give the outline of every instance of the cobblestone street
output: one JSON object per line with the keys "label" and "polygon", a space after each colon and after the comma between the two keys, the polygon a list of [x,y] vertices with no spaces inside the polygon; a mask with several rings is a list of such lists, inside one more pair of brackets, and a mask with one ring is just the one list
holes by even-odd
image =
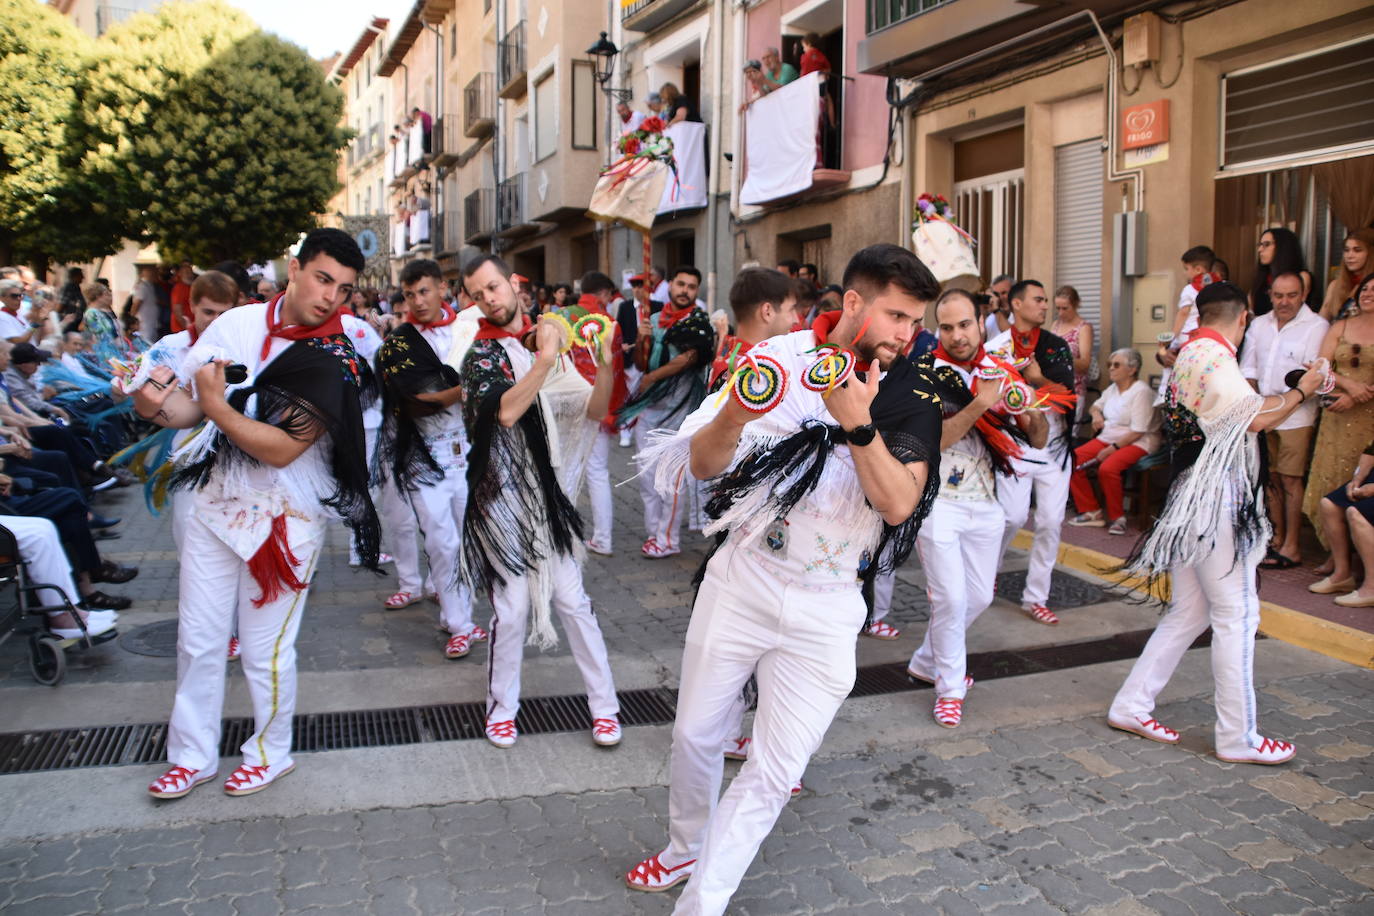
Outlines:
{"label": "cobblestone street", "polygon": [[[1267,639],[1257,647],[1263,732],[1298,743],[1295,763],[1274,769],[1222,764],[1210,756],[1212,715],[1206,650],[1193,651],[1158,716],[1184,733],[1181,747],[1164,747],[1107,729],[1101,712],[1129,661],[983,681],[973,690],[965,726],[951,733],[929,722],[928,692],[850,700],[740,889],[730,911],[745,914],[968,912],[1275,914],[1370,912],[1374,901],[1374,684],[1369,673]],[[13,807],[0,842],[0,909],[17,914],[139,913],[234,914],[283,913],[667,913],[676,894],[630,893],[621,873],[666,842],[668,725],[628,729],[621,749],[596,751],[582,734],[531,735],[507,752],[473,741],[303,754],[290,780],[252,799],[227,799],[211,786],[182,801],[155,806],[141,791],[157,766],[106,767],[0,776]],[[302,636],[302,712],[481,698],[483,663],[442,661],[429,604],[390,614],[376,607],[390,583],[347,568],[345,544],[335,535],[331,557],[318,576]],[[622,688],[674,685],[699,541],[681,557],[653,564],[632,554],[628,524],[618,529],[620,556],[589,559],[588,578]],[[5,645],[0,729],[161,720],[170,702],[174,658],[136,653],[121,641],[75,659],[66,683],[52,691],[30,685],[21,647]],[[1153,624],[1153,614],[1116,600],[1085,580],[1068,576],[1057,586],[1093,604],[1066,609],[1064,625],[1051,632],[998,603],[973,634],[974,650],[1063,643]],[[109,555],[144,568],[126,590],[140,600],[120,621],[126,635],[175,616],[175,567],[164,522],[147,519],[136,493],[124,491],[104,503],[126,517],[124,539],[105,543]],[[861,663],[902,660],[919,641],[926,615],[918,568],[903,571],[893,620],[907,632],[894,644],[861,639]],[[526,664],[528,696],[579,690],[565,649]],[[634,484],[616,490],[621,519],[636,519]]]}

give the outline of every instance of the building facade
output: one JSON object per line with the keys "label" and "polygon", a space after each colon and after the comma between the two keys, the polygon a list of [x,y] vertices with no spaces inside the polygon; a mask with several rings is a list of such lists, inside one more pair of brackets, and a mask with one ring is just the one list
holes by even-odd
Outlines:
{"label": "building facade", "polygon": [[1269,226],[1286,226],[1298,233],[1319,288],[1338,262],[1344,231],[1369,220],[1368,203],[1352,197],[1359,182],[1374,179],[1374,126],[1354,100],[1370,80],[1369,55],[1374,48],[1374,9],[1356,0],[1314,0],[1300,5],[1264,0],[1202,4],[1153,4],[1108,0],[1031,4],[1007,0],[908,0],[870,3],[857,63],[865,73],[893,77],[894,93],[904,103],[901,184],[896,231],[906,234],[915,195],[941,192],[955,204],[961,224],[975,236],[985,281],[999,272],[1040,279],[1048,287],[1073,284],[1084,298],[1083,314],[1097,326],[1101,358],[1113,347],[1134,346],[1147,356],[1145,375],[1160,373],[1152,357],[1157,334],[1169,331],[1183,278],[1180,256],[1190,245],[1207,244],[1227,263],[1230,279],[1247,289],[1254,276],[1258,236]]}

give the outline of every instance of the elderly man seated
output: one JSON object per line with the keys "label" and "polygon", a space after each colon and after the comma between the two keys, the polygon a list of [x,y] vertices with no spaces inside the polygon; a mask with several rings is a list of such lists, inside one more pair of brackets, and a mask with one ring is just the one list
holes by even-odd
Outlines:
{"label": "elderly man seated", "polygon": [[[35,597],[45,605],[58,605],[64,597],[76,607],[84,622],[87,634],[93,637],[107,633],[114,628],[118,618],[117,611],[82,606],[77,588],[56,527],[46,518],[0,515],[0,526],[14,534],[20,556],[27,565],[30,582],[53,586],[62,594],[54,595],[40,590]],[[84,634],[69,610],[48,611],[46,623],[50,633],[64,639],[79,638]]]}
{"label": "elderly man seated", "polygon": [[[1102,527],[1110,524],[1109,534],[1119,535],[1127,533],[1123,502],[1122,473],[1160,446],[1160,418],[1152,406],[1153,392],[1138,376],[1142,363],[1140,352],[1124,347],[1111,353],[1107,372],[1111,383],[1091,409],[1092,423],[1097,436],[1075,450],[1075,469],[1071,477],[1070,490],[1078,515],[1068,523],[1075,526]],[[1097,469],[1107,513],[1105,520],[1087,472],[1094,465]]]}

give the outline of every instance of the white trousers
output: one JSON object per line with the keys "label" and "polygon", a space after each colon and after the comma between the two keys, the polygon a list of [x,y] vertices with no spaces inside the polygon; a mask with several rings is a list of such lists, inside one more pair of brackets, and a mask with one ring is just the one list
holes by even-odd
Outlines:
{"label": "white trousers", "polygon": [[966,694],[966,631],[993,600],[999,547],[1004,529],[1004,514],[994,501],[938,499],[917,536],[917,547],[926,576],[930,618],[923,642],[910,659],[909,669],[935,681],[937,696],[963,698]]}
{"label": "white trousers", "polygon": [[[560,618],[572,655],[584,682],[591,716],[597,718],[617,716],[619,708],[604,639],[583,584],[581,568],[572,556],[559,555],[549,561],[553,588],[552,607]],[[506,574],[504,583],[494,588],[492,593],[493,613],[489,639],[487,716],[492,721],[514,720],[519,710],[522,660],[530,610],[529,578]]]}
{"label": "white trousers", "polygon": [[[654,486],[654,473],[641,473],[638,478],[643,507],[646,539],[654,539],[661,548],[679,547],[683,518],[688,509],[687,483],[685,479],[671,498],[665,499]],[[634,429],[637,450],[642,450],[651,431],[662,428],[676,431],[684,418],[682,412],[670,415],[666,411],[650,407],[640,414]]]}
{"label": "white trousers", "polygon": [[[73,605],[81,602],[81,595],[72,574],[71,566],[54,523],[48,519],[39,517],[5,516],[0,518],[0,524],[14,535],[22,558],[26,564],[29,581],[58,587]],[[36,599],[47,605],[61,604],[62,596],[43,590],[35,594]]]}
{"label": "white trousers", "polygon": [[[297,592],[286,589],[281,597],[259,608],[252,603],[261,593],[246,564],[193,512],[185,522],[180,560],[177,687],[167,736],[168,762],[191,769],[214,771],[217,765],[227,660],[225,650],[234,622],[236,607],[242,609],[238,622],[242,667],[254,709],[255,732],[241,747],[245,763],[277,767],[289,762],[296,688],[296,656],[295,643],[309,588]],[[298,561],[297,578],[309,583],[324,543],[326,527],[323,519],[306,520],[288,516],[287,535],[291,550]]]}
{"label": "white trousers", "polygon": [[[408,500],[399,491],[391,478],[391,468],[382,468],[383,479],[371,493],[381,524],[384,543],[389,546],[395,562],[398,579],[398,591],[421,594],[422,582],[419,573],[419,553],[416,541],[416,518]],[[378,433],[377,428],[365,428],[368,467],[371,467],[377,445]],[[356,564],[359,560],[354,539],[350,536],[350,564]]]}
{"label": "white trousers", "polygon": [[1210,626],[1212,630],[1211,659],[1214,681],[1216,751],[1227,756],[1239,755],[1261,743],[1257,728],[1253,676],[1254,640],[1260,618],[1255,573],[1265,548],[1262,544],[1240,564],[1234,558],[1234,531],[1219,528],[1213,550],[1198,566],[1172,569],[1172,602],[1113,701],[1110,712],[1113,717],[1152,716],[1156,698],[1168,682],[1188,646]]}
{"label": "white trousers", "polygon": [[467,483],[463,468],[447,468],[443,478],[431,484],[419,484],[408,494],[424,545],[432,582],[439,600],[441,625],[453,635],[468,635],[473,629],[471,591],[460,577],[463,520],[467,501]]}
{"label": "white trousers", "polygon": [[1011,463],[1020,475],[1014,477],[1000,476],[997,482],[997,496],[1006,520],[999,561],[1014,537],[1030,517],[1030,504],[1033,491],[1035,500],[1032,543],[1029,554],[1029,564],[1021,601],[1023,608],[1047,603],[1052,573],[1057,557],[1069,491],[1071,473],[1069,468],[1061,467],[1058,460],[1047,454],[1043,463],[1012,459]]}
{"label": "white trousers", "polygon": [[[661,860],[670,867],[695,858],[697,866],[674,912],[681,914],[717,914],[722,913],[854,683],[855,643],[867,609],[857,588],[820,592],[799,588],[796,577],[775,575],[753,559],[749,552],[727,543],[713,557],[695,603],[685,645],[670,763],[670,843]],[[749,758],[717,804],[723,771],[722,744],[735,724],[741,689],[752,672],[757,674],[759,694]]]}
{"label": "white trousers", "polygon": [[[895,585],[896,574],[895,570],[887,573],[878,573],[874,580],[874,606],[871,619],[873,623],[881,622],[891,610]],[[879,562],[890,562],[893,547],[889,546],[884,551]]]}
{"label": "white trousers", "polygon": [[618,432],[608,432],[598,424],[598,430],[587,462],[586,481],[592,519],[591,540],[598,544],[608,546],[612,544],[613,518],[612,486],[609,465],[609,454],[618,437]]}

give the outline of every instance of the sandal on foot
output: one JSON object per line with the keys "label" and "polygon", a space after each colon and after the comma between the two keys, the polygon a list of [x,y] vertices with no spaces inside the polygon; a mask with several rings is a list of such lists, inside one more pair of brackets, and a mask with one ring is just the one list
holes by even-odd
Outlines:
{"label": "sandal on foot", "polygon": [[383,601],[385,609],[392,610],[398,610],[406,608],[420,602],[421,598],[408,591],[398,591]]}
{"label": "sandal on foot", "polygon": [[1180,739],[1178,732],[1159,723],[1156,719],[1137,715],[1127,718],[1114,718],[1109,716],[1107,721],[1110,727],[1165,744],[1177,744]]}
{"label": "sandal on foot", "polygon": [[936,723],[946,728],[955,728],[960,724],[962,717],[963,698],[943,697],[936,700],[933,713]]}

